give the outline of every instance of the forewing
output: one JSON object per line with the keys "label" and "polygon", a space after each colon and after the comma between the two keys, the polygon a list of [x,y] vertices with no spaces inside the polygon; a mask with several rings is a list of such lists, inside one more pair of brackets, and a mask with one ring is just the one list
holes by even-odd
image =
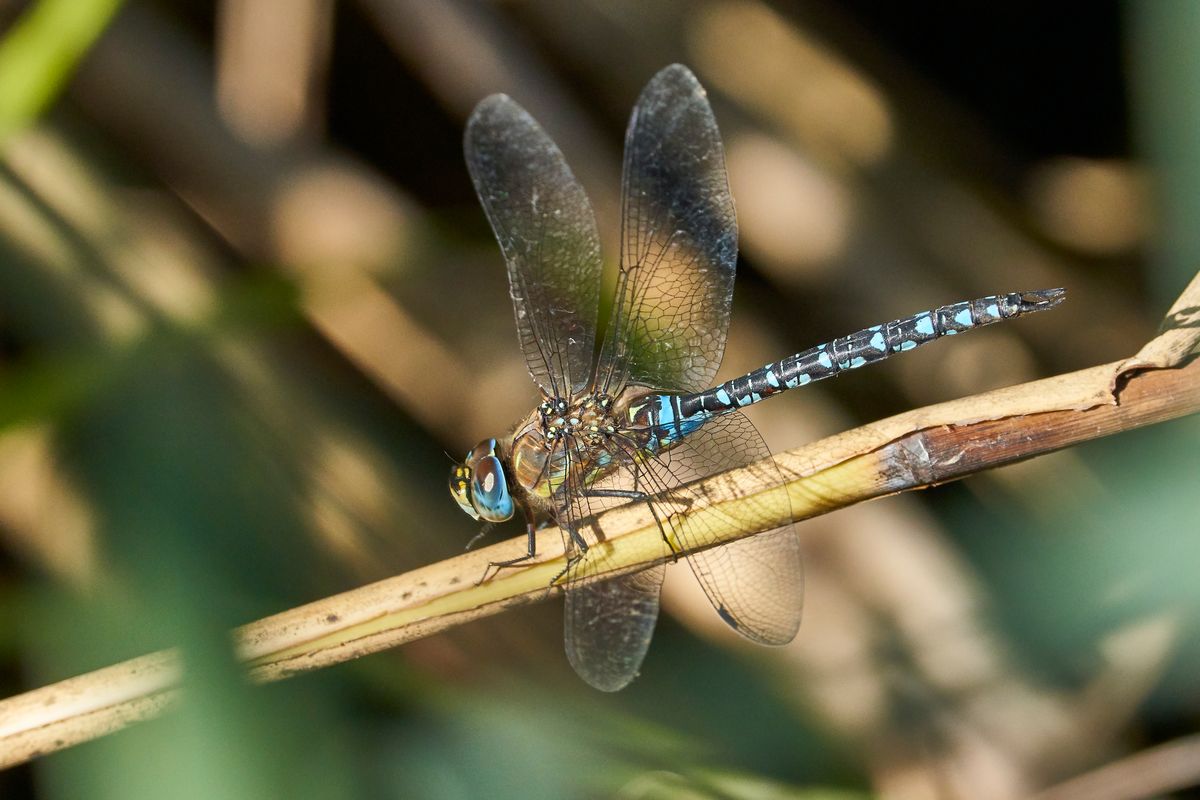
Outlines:
{"label": "forewing", "polygon": [[719,132],[703,88],[686,66],[672,65],[659,72],[645,87],[635,107],[626,134],[623,186],[622,253],[617,295],[597,373],[597,383],[611,392],[632,381],[664,390],[697,391],[709,387],[722,359],[729,319],[737,252],[737,224]]}
{"label": "forewing", "polygon": [[[742,413],[734,412],[711,419],[673,448],[646,462],[642,470],[647,492],[670,499],[657,514],[667,520],[668,532],[688,554],[688,561],[714,608],[731,627],[747,638],[763,644],[776,645],[787,643],[795,636],[802,616],[803,572],[798,536],[792,523],[715,548],[696,550],[712,540],[718,528],[752,532],[779,518],[779,509],[746,498],[732,512],[715,505],[701,514],[693,513],[710,504],[691,480],[729,469],[754,464],[772,482],[784,482],[760,434]],[[671,509],[688,508],[689,514],[670,516]]]}
{"label": "forewing", "polygon": [[547,395],[562,397],[587,387],[592,373],[601,268],[598,234],[592,208],[584,192],[554,142],[522,107],[505,95],[491,95],[478,105],[468,121],[464,143],[466,160],[476,190],[506,260],[520,343],[531,375]]}

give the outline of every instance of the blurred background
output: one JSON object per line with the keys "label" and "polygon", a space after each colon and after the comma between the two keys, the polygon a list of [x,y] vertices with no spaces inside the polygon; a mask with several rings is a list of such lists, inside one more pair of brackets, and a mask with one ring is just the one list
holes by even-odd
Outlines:
{"label": "blurred background", "polygon": [[748,646],[724,628],[682,568],[668,576],[664,615],[639,680],[618,695],[600,695],[573,675],[562,652],[560,600],[524,607],[395,650],[263,688],[245,685],[227,650],[228,627],[459,553],[477,528],[446,496],[447,459],[526,414],[536,399],[517,347],[502,261],[461,162],[461,128],[474,103],[493,91],[514,95],[559,143],[594,202],[609,260],[618,252],[620,149],[626,118],[643,83],[671,61],[688,63],[708,89],[724,138],[743,239],[733,323],[721,379],[867,325],[985,293],[1066,285],[1069,301],[1055,312],[941,344],[764,404],[752,416],[775,451],[903,410],[1126,357],[1139,349],[1200,263],[1200,3],[965,3],[511,0],[9,0],[0,6],[0,694],[7,696],[161,647],[182,645],[188,661],[187,699],[169,716],[0,774],[2,798],[889,798],[1022,798],[1103,766],[1115,771],[1096,797],[1199,796],[1154,793],[1163,773],[1130,756],[1168,742],[1200,773],[1199,419],[1183,419],[927,491],[843,511],[800,526],[809,568],[805,626],[789,648]]}

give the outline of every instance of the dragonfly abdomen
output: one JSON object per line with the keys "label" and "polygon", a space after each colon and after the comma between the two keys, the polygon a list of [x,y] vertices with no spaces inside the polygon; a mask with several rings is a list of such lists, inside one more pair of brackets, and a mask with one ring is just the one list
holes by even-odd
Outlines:
{"label": "dragonfly abdomen", "polygon": [[897,353],[916,348],[939,338],[1052,307],[1066,296],[1062,288],[1032,292],[994,295],[944,306],[862,330],[801,352],[705,391],[678,397],[678,413],[681,419],[701,418],[749,406],[771,395],[883,360]]}

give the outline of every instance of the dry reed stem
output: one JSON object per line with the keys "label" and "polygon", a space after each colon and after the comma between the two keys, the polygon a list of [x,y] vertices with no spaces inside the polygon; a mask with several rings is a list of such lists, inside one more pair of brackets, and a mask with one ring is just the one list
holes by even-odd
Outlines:
{"label": "dry reed stem", "polygon": [[[779,454],[774,458],[786,480],[781,486],[755,464],[703,480],[705,505],[682,513],[739,516],[739,504],[752,503],[764,531],[790,518],[799,521],[880,496],[926,487],[1091,440],[1200,411],[1200,359],[1189,356],[1200,339],[1200,328],[1188,322],[1196,316],[1179,310],[1200,308],[1200,280],[1196,280],[1168,318],[1171,355],[1148,366],[1143,359],[1114,363],[912,411]],[[524,552],[523,536],[247,624],[234,633],[236,650],[255,680],[269,681],[363,656],[543,597],[565,563],[559,532],[550,528],[539,533],[539,559],[478,584],[489,563]],[[175,650],[145,656],[0,701],[0,767],[9,766],[119,729],[168,707],[180,684],[181,664]],[[667,559],[659,530],[643,503],[610,510],[589,522],[600,537],[609,577]],[[742,535],[728,529],[704,545],[715,546]]]}
{"label": "dry reed stem", "polygon": [[1148,800],[1168,793],[1193,787],[1200,783],[1200,733],[1176,739],[1116,760],[1037,794],[1032,800]]}

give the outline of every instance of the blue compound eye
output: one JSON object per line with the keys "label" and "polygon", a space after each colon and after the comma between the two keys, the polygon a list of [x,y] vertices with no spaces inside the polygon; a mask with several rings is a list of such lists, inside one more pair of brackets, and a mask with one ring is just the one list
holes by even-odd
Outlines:
{"label": "blue compound eye", "polygon": [[514,504],[508,490],[503,468],[498,458],[493,455],[488,455],[478,460],[475,465],[471,483],[471,501],[479,516],[488,522],[501,522],[510,519],[514,512]]}
{"label": "blue compound eye", "polygon": [[488,456],[495,456],[497,444],[495,438],[482,440],[467,456],[465,463],[469,465],[476,464]]}

